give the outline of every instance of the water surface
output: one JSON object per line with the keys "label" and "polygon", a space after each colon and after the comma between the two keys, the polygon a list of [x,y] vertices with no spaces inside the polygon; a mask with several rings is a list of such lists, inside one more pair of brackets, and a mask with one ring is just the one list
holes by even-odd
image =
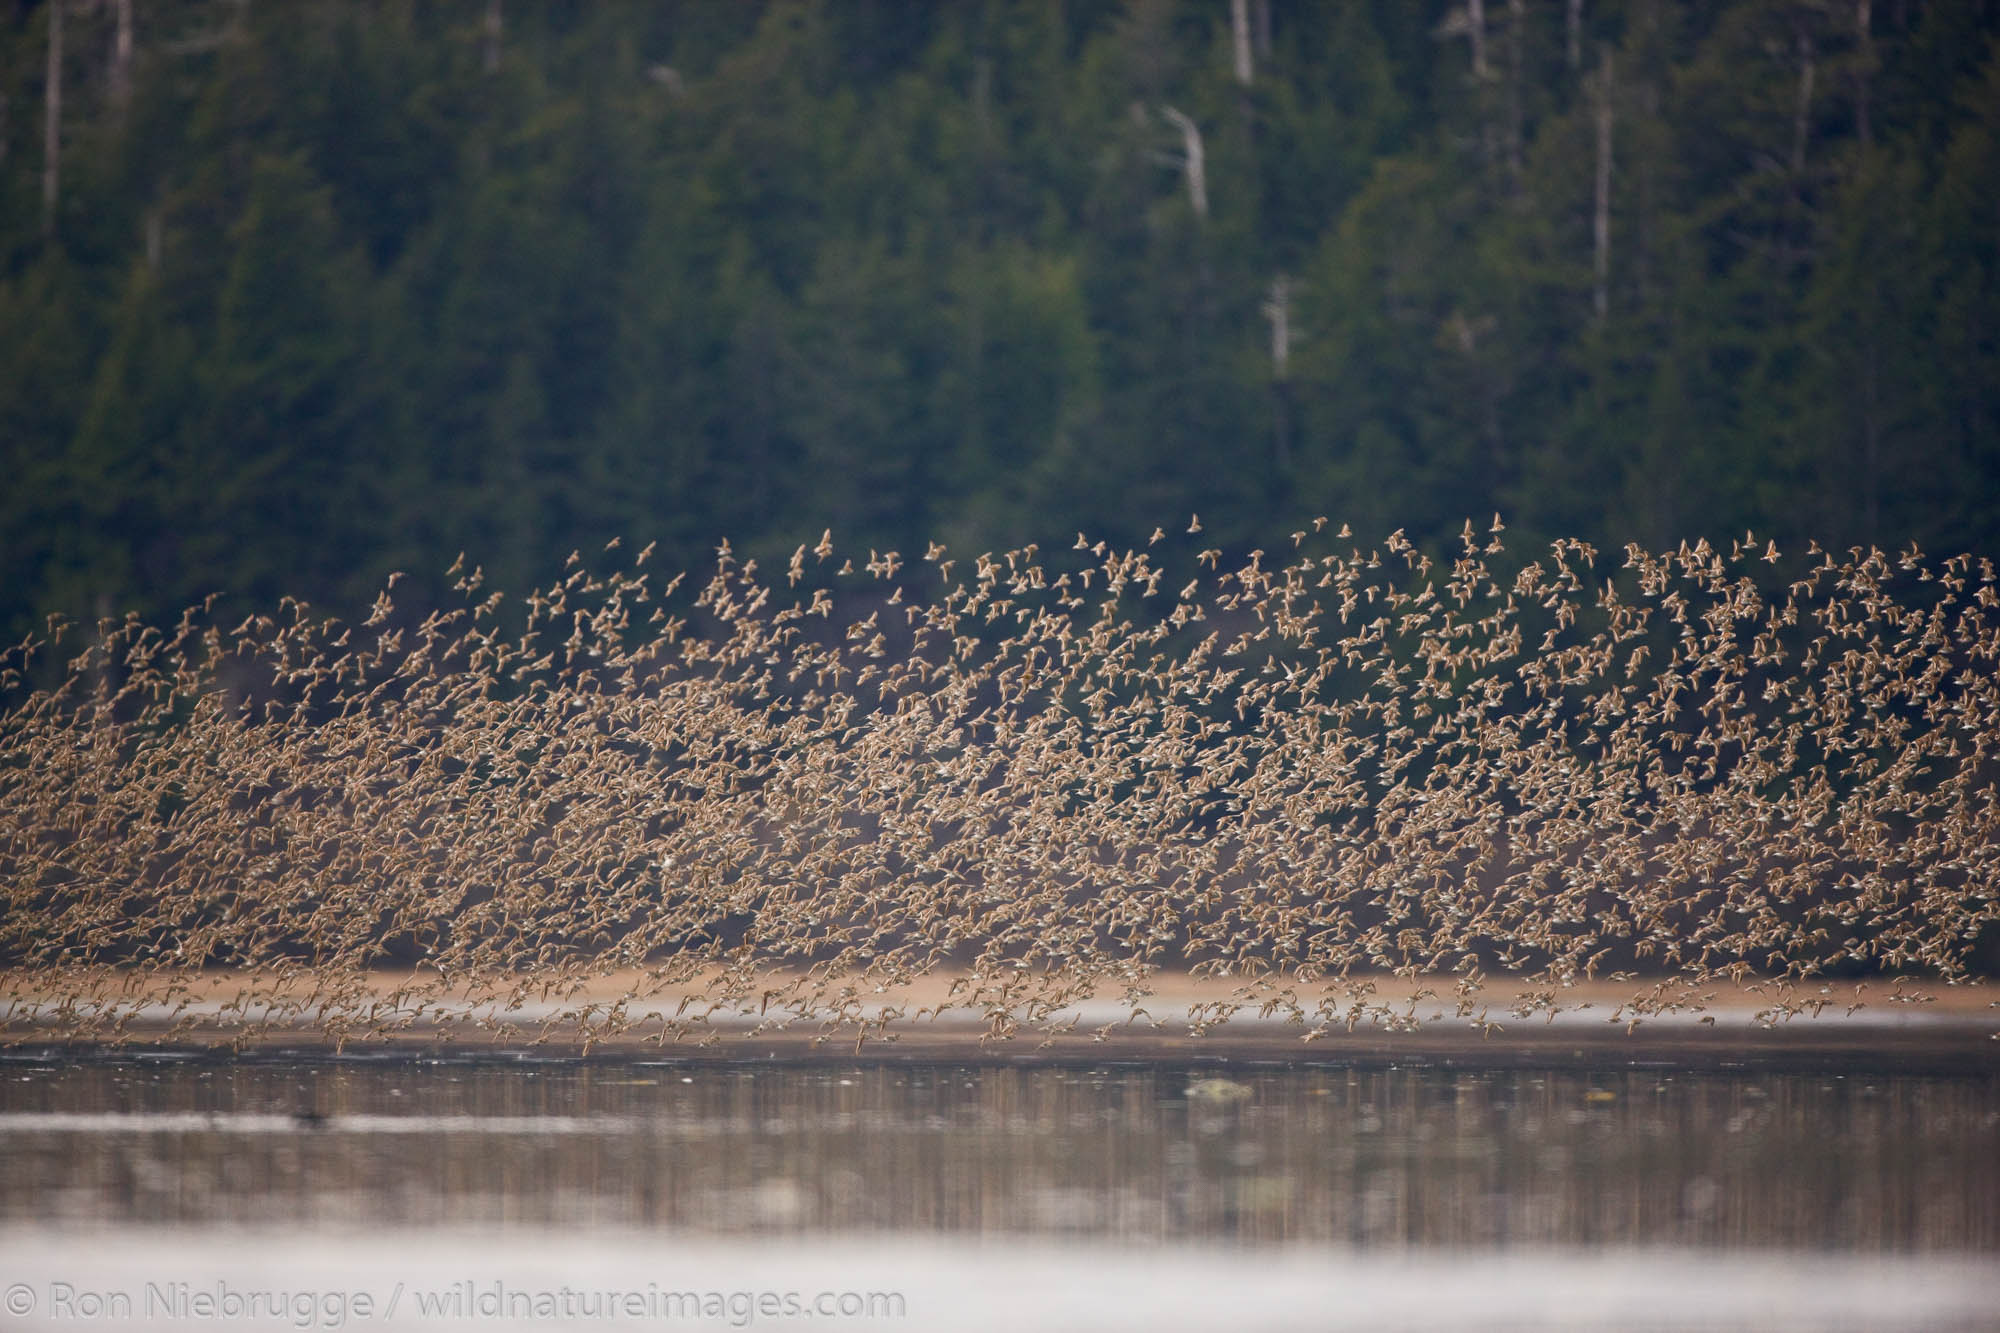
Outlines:
{"label": "water surface", "polygon": [[[297,1326],[450,1327],[447,1307],[382,1309],[393,1284],[463,1285],[464,1327],[605,1327],[605,1314],[479,1313],[482,1285],[537,1271],[545,1285],[582,1274],[624,1296],[727,1278],[731,1291],[814,1292],[843,1272],[853,1291],[898,1292],[904,1308],[810,1319],[832,1327],[1196,1327],[1485,1326],[1692,1327],[2000,1327],[2000,1080],[1989,1074],[1942,1076],[1857,1071],[1624,1069],[1607,1073],[1407,1067],[591,1062],[522,1059],[298,1061],[150,1058],[0,1062],[0,1218],[8,1251],[72,1273],[70,1288],[105,1293],[100,1328],[127,1291],[145,1328],[143,1275],[184,1273],[193,1291],[237,1280],[329,1291],[381,1286],[371,1314]],[[76,1327],[82,1306],[59,1306],[45,1276],[31,1276],[26,1327]],[[741,1320],[726,1309],[622,1326],[733,1327],[794,1322],[780,1312]],[[1596,1305],[1547,1304],[1550,1284],[1600,1292]],[[176,1327],[250,1327],[180,1312]]]}

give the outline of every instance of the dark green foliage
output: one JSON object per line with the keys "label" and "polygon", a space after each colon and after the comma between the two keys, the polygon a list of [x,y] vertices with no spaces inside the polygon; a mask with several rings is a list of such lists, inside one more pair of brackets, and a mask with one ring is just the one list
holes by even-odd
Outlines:
{"label": "dark green foliage", "polygon": [[[696,566],[723,535],[766,561],[829,527],[848,548],[984,550],[1086,530],[1128,543],[1198,510],[1216,545],[1251,544],[1319,513],[1441,550],[1465,516],[1504,510],[1516,534],[1666,545],[1701,534],[2000,550],[2000,6],[1990,1],[1588,0],[1573,53],[1563,4],[1487,0],[1481,80],[1465,12],[1442,3],[1251,1],[1268,22],[1249,88],[1233,77],[1228,0],[581,4],[135,0],[129,96],[115,96],[113,4],[66,9],[61,194],[44,232],[42,144],[49,0],[0,8],[0,562],[0,627],[15,639],[45,613],[165,615],[213,591],[267,604],[286,591],[351,613],[392,567],[434,590],[459,550],[515,591],[616,534]],[[1612,119],[1608,266],[1599,287],[1595,222],[1599,113]],[[1208,213],[1194,209],[1173,109],[1202,130]],[[1283,276],[1296,340],[1280,378],[1266,305]]]}

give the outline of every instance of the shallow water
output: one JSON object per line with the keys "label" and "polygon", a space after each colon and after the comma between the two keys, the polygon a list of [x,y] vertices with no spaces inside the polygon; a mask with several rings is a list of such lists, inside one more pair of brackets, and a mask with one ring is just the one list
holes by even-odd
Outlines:
{"label": "shallow water", "polygon": [[[2000,1078],[1829,1071],[1488,1071],[1440,1068],[1220,1067],[366,1060],[305,1062],[266,1058],[0,1061],[0,1253],[13,1327],[447,1327],[456,1308],[465,1327],[738,1327],[789,1322],[782,1312],[662,1311],[643,1294],[726,1281],[728,1292],[795,1293],[834,1280],[900,1297],[904,1307],[808,1320],[837,1327],[1338,1327],[1667,1327],[2000,1327]],[[243,1321],[173,1305],[173,1281],[224,1300],[253,1286],[349,1293],[380,1287],[370,1313]],[[543,1294],[584,1273],[646,1318],[503,1302],[501,1284],[537,1273]],[[394,1284],[461,1301],[384,1311]],[[1556,1290],[1597,1291],[1596,1304],[1551,1303]]]}

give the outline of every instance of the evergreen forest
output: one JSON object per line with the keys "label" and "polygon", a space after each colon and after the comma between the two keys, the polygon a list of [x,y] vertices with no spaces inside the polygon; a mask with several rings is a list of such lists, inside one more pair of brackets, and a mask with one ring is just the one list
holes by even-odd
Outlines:
{"label": "evergreen forest", "polygon": [[0,627],[16,640],[48,615],[169,617],[213,592],[255,608],[287,595],[352,615],[396,569],[436,595],[458,553],[516,594],[619,536],[673,568],[706,566],[723,538],[768,561],[831,530],[842,549],[977,552],[1086,532],[1120,545],[1199,521],[1219,547],[1265,546],[1317,515],[1434,550],[1497,512],[1525,548],[1559,537],[1658,549],[1699,537],[2000,553],[2000,4],[1985,0],[585,0],[0,0]]}

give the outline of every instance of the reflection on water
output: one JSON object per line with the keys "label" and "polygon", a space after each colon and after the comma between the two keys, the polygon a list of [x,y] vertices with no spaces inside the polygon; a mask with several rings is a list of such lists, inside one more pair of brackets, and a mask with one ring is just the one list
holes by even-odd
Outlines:
{"label": "reflection on water", "polygon": [[2000,1250],[2000,1078],[1774,1072],[1610,1073],[1304,1068],[1019,1067],[787,1064],[97,1061],[71,1065],[15,1060],[0,1065],[0,1224],[663,1227],[690,1234],[903,1232],[1015,1238],[1323,1244],[1351,1247],[1677,1246],[1944,1252]]}

